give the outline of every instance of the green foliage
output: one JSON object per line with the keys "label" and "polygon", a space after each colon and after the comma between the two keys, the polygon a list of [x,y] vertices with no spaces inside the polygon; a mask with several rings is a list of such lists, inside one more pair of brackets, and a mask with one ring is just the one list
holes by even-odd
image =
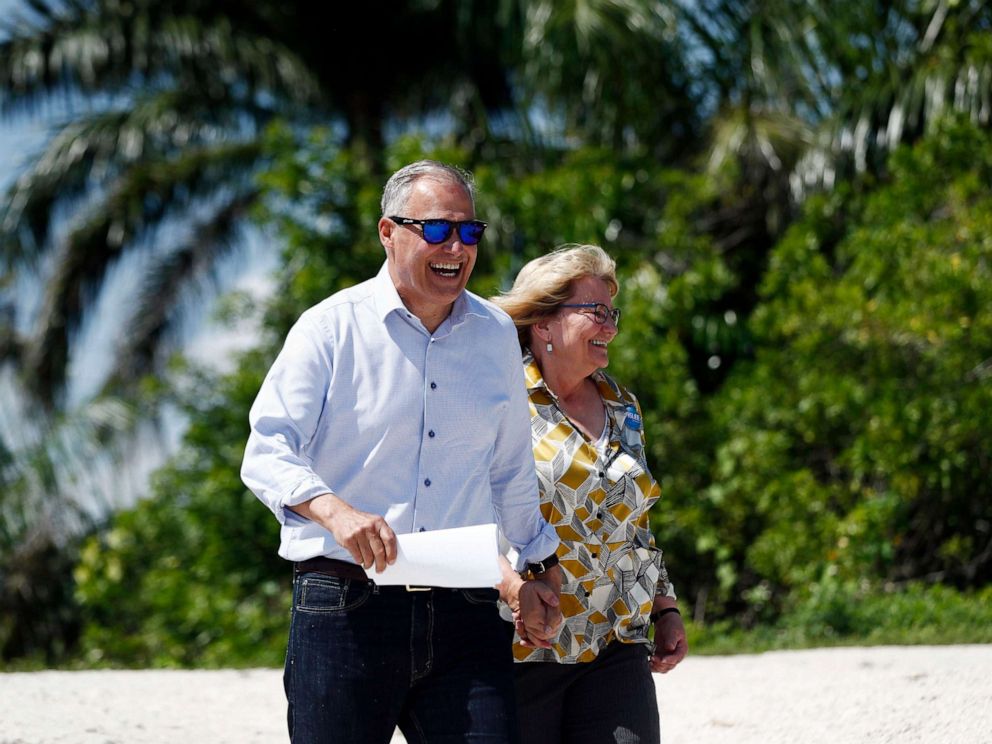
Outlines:
{"label": "green foliage", "polygon": [[[813,200],[770,253],[752,314],[738,267],[721,248],[704,217],[722,200],[705,177],[659,169],[646,159],[584,148],[539,158],[503,145],[507,164],[498,168],[453,145],[402,138],[384,155],[387,165],[431,154],[473,169],[481,188],[479,212],[491,222],[472,287],[486,295],[505,285],[522,262],[566,240],[603,243],[619,260],[625,328],[611,348],[611,371],[637,393],[645,411],[650,463],[664,489],[653,525],[702,648],[721,649],[719,635],[761,647],[875,640],[975,640],[985,637],[967,623],[981,621],[986,593],[962,594],[924,582],[980,587],[989,582],[988,451],[992,327],[980,311],[988,306],[992,163],[987,133],[953,122],[913,149],[897,151],[888,181],[873,189],[858,183]],[[82,644],[89,663],[184,665],[278,663],[284,642],[289,582],[286,566],[275,554],[277,522],[237,481],[250,401],[287,327],[302,310],[338,288],[371,275],[384,260],[375,236],[381,177],[325,130],[300,134],[278,126],[268,132],[271,161],[257,218],[286,239],[286,262],[266,317],[267,341],[228,377],[190,375],[181,393],[192,422],[182,452],[155,479],[153,497],[124,513],[86,543],[75,575],[86,618]],[[956,619],[945,637],[936,633],[949,616]],[[731,628],[757,628],[748,636]]]}
{"label": "green foliage", "polygon": [[754,653],[767,650],[846,645],[992,643],[992,587],[963,593],[943,585],[910,584],[896,591],[883,591],[876,587],[860,588],[855,583],[830,580],[816,586],[808,599],[776,622],[747,629],[730,619],[702,626],[689,622],[687,629],[690,652],[696,654]]}
{"label": "green foliage", "polygon": [[153,480],[151,498],[115,515],[108,526],[85,541],[74,574],[77,585],[76,595],[87,620],[80,644],[85,663],[136,666],[194,666],[279,665],[288,615],[288,568],[272,549],[278,542],[278,524],[238,479],[239,467],[247,434],[247,412],[267,367],[265,356],[255,351],[243,357],[237,371],[222,378],[189,372],[179,396],[192,423],[179,453]]}
{"label": "green foliage", "polygon": [[989,229],[992,224],[990,137],[968,125],[951,123],[913,149],[899,150],[890,163],[892,179],[853,207],[839,236],[831,225],[841,194],[808,204],[806,214],[775,248],[751,324],[755,347],[755,361],[736,368],[721,391],[706,402],[717,432],[710,486],[702,492],[708,510],[699,550],[717,557],[717,576],[709,579],[723,608],[748,607],[748,618],[772,617],[822,577],[940,580],[964,586],[980,586],[992,579],[992,533],[987,507],[992,470],[987,442],[992,441],[992,426],[986,414],[992,400],[986,369],[992,356],[992,322],[982,310],[992,302]]}

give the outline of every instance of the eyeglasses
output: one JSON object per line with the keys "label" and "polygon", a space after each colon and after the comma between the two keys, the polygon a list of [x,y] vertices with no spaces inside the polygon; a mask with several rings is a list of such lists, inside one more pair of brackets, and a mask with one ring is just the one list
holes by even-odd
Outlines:
{"label": "eyeglasses", "polygon": [[558,306],[564,308],[571,308],[592,309],[593,313],[586,313],[592,315],[597,323],[601,325],[605,324],[608,318],[612,320],[615,327],[619,327],[621,312],[620,308],[608,308],[604,303],[583,303],[579,304],[565,304]]}
{"label": "eyeglasses", "polygon": [[453,231],[457,227],[459,238],[464,245],[475,245],[479,243],[487,226],[486,222],[477,220],[455,221],[444,219],[433,219],[421,220],[397,216],[391,216],[388,218],[399,225],[408,225],[415,224],[421,226],[423,237],[428,244],[441,244],[448,240]]}

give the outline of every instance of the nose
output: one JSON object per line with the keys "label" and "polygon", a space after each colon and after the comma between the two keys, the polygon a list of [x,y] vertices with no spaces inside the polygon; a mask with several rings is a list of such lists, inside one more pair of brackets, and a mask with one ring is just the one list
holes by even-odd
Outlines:
{"label": "nose", "polygon": [[459,255],[463,254],[468,250],[468,246],[462,242],[457,229],[452,231],[452,233],[446,241],[440,245],[441,250],[452,254]]}
{"label": "nose", "polygon": [[602,328],[609,334],[610,339],[614,338],[618,333],[618,326],[611,315],[608,315],[606,321],[602,324]]}

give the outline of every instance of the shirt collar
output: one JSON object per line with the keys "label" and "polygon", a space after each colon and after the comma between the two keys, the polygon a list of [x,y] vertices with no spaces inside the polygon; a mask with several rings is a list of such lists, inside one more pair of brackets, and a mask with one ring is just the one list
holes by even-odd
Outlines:
{"label": "shirt collar", "polygon": [[[374,279],[374,298],[377,314],[380,320],[384,321],[389,314],[395,311],[407,312],[407,308],[403,303],[390,276],[387,261],[383,265]],[[450,314],[442,324],[449,323],[452,327],[462,322],[469,316],[486,317],[486,313],[477,305],[480,303],[471,300],[467,291],[463,290],[454,301]]]}
{"label": "shirt collar", "polygon": [[379,319],[383,321],[392,311],[406,310],[389,274],[388,261],[383,264],[373,281],[373,295],[376,308]]}
{"label": "shirt collar", "polygon": [[[596,385],[605,403],[623,407],[625,404],[618,385],[614,380],[601,370],[596,370],[590,377]],[[522,362],[524,366],[525,378],[528,391],[545,390],[554,398],[554,394],[547,386],[540,369],[534,358],[532,351],[528,348],[524,353]]]}
{"label": "shirt collar", "polygon": [[[612,424],[608,421],[611,442],[619,441],[617,433],[623,428],[627,413],[627,403],[617,383],[602,370],[597,370],[590,377],[596,385],[607,410],[608,417],[612,420]],[[550,398],[557,400],[556,396],[547,385],[531,350],[527,348],[524,352],[522,361],[524,366],[525,382],[529,394],[539,391],[544,391]]]}

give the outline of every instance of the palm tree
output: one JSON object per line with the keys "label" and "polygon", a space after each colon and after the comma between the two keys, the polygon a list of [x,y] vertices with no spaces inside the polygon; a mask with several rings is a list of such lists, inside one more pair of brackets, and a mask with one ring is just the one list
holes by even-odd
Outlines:
{"label": "palm tree", "polygon": [[839,175],[881,171],[887,154],[898,145],[914,141],[930,131],[948,112],[964,115],[984,127],[992,121],[992,56],[987,41],[992,25],[992,6],[984,0],[939,0],[931,4],[902,0],[894,2],[823,8],[817,23],[818,43],[829,66],[831,108],[822,121],[815,144],[798,165],[794,180],[795,191],[801,196],[804,189],[828,187]]}
{"label": "palm tree", "polygon": [[[705,149],[707,169],[722,183],[720,199],[700,218],[699,229],[710,236],[737,279],[737,288],[712,305],[701,327],[715,329],[710,338],[687,340],[687,344],[713,347],[721,337],[735,349],[746,347],[742,323],[728,329],[721,318],[728,309],[738,318],[746,318],[754,307],[768,252],[790,223],[798,205],[811,190],[831,188],[838,179],[867,171],[882,175],[888,151],[923,134],[948,111],[962,111],[984,125],[992,114],[992,60],[986,40],[992,21],[992,7],[984,1],[922,3],[912,0],[861,3],[811,2],[805,0],[686,0],[676,3],[679,21],[688,39],[693,74],[708,91],[708,144]],[[716,375],[700,368],[699,377],[717,385],[730,366],[724,363]]]}
{"label": "palm tree", "polygon": [[[324,4],[211,0],[26,0],[27,5],[0,22],[0,116],[23,119],[47,110],[62,112],[48,142],[0,200],[0,395],[10,389],[14,401],[40,400],[44,405],[5,407],[0,438],[0,602],[5,620],[0,627],[0,656],[70,642],[72,618],[59,615],[66,604],[58,590],[42,597],[30,587],[65,587],[67,556],[73,539],[121,503],[120,484],[113,477],[93,483],[93,463],[112,461],[111,446],[121,449],[117,463],[128,459],[126,434],[134,432],[133,408],[112,395],[132,392],[134,382],[156,367],[189,290],[239,242],[239,228],[260,194],[254,176],[265,166],[264,131],[273,120],[283,117],[298,127],[320,122],[335,125],[348,145],[376,166],[388,125],[431,112],[448,113],[460,134],[479,140],[488,113],[510,106],[509,84],[500,53],[501,35],[474,25],[465,5],[453,1],[406,8],[381,0],[346,7]],[[92,314],[114,265],[138,255],[145,279],[122,316],[119,347],[102,394],[77,404],[66,401],[65,384],[79,329]],[[101,504],[77,503],[75,493],[97,491],[112,488]],[[23,298],[24,287],[43,292],[37,308]],[[469,5],[482,12],[496,5],[482,0]],[[6,378],[13,365],[21,372],[16,380]]]}
{"label": "palm tree", "polygon": [[[453,1],[408,8],[382,0],[341,8],[327,4],[185,0],[166,3],[159,0],[69,0],[63,3],[36,0],[1,26],[7,37],[0,44],[0,115],[25,117],[57,100],[69,99],[78,105],[57,127],[45,148],[9,190],[0,209],[0,265],[7,276],[5,294],[12,295],[12,273],[40,274],[45,296],[31,332],[16,338],[7,327],[2,335],[7,352],[16,352],[28,386],[50,407],[59,403],[74,335],[98,297],[111,266],[143,245],[153,245],[153,256],[146,266],[147,282],[126,325],[111,381],[121,384],[151,369],[186,288],[232,247],[237,227],[257,197],[253,176],[262,163],[261,131],[276,116],[299,122],[338,122],[348,144],[378,158],[388,123],[434,111],[449,113],[464,133],[475,137],[488,112],[509,106],[511,99],[497,34],[472,22],[463,5]],[[160,227],[178,221],[192,226],[182,238]],[[479,0],[468,9],[494,13],[494,4]]]}
{"label": "palm tree", "polygon": [[680,31],[678,16],[668,3],[637,0],[529,0],[518,4],[522,30],[519,70],[520,90],[524,110],[545,112],[568,141],[612,147],[616,151],[644,151],[670,165],[683,162],[699,148],[702,88],[693,81],[688,65],[689,50]]}
{"label": "palm tree", "polygon": [[916,0],[858,3],[825,3],[794,0],[770,0],[760,3],[743,0],[696,0],[678,3],[680,17],[699,51],[696,71],[716,94],[709,163],[714,170],[737,158],[752,176],[756,167],[789,181],[792,195],[801,198],[809,187],[831,186],[839,174],[881,170],[888,151],[925,133],[948,111],[966,112],[974,121],[988,125],[992,112],[992,56],[987,50],[986,36],[992,27],[992,6],[983,0],[920,2]]}

